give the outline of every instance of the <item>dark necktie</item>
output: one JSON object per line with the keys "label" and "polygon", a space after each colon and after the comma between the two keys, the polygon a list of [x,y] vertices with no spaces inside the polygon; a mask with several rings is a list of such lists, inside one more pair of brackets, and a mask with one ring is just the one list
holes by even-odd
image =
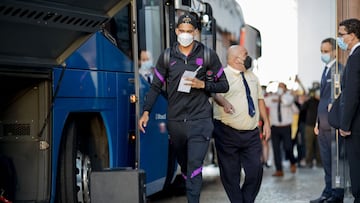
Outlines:
{"label": "dark necktie", "polygon": [[253,117],[255,114],[255,107],[250,93],[250,89],[246,80],[244,76],[244,72],[241,72],[242,78],[243,78],[243,82],[245,87],[247,100],[248,102],[248,112],[251,117]]}
{"label": "dark necktie", "polygon": [[326,73],[328,68],[326,65],[322,74],[321,81],[321,89],[323,89],[326,83]]}
{"label": "dark necktie", "polygon": [[279,96],[277,109],[278,115],[278,121],[281,122],[282,122],[281,107],[281,96]]}

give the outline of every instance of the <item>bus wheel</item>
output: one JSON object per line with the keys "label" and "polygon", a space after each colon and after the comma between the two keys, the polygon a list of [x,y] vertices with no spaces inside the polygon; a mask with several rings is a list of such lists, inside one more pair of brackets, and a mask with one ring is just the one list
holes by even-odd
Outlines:
{"label": "bus wheel", "polygon": [[65,203],[66,202],[90,203],[90,190],[89,188],[90,182],[91,162],[89,156],[83,152],[79,135],[78,135],[76,126],[75,122],[71,122],[65,130],[65,140],[62,141],[59,157],[58,186],[57,185],[58,194],[57,194],[59,202]]}
{"label": "bus wheel", "polygon": [[76,184],[78,189],[77,196],[78,202],[82,202],[86,203],[90,202],[90,181],[89,183],[90,178],[91,166],[90,158],[87,154],[82,154],[78,149],[77,153],[76,164]]}

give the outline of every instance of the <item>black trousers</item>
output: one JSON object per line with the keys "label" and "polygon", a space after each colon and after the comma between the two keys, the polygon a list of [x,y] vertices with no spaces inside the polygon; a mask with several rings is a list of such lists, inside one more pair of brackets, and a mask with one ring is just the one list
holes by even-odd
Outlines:
{"label": "black trousers", "polygon": [[283,143],[283,147],[285,151],[286,158],[289,158],[291,164],[295,164],[296,163],[296,159],[294,157],[292,144],[291,137],[291,126],[289,125],[287,126],[282,126],[280,127],[276,126],[272,126],[271,129],[271,137],[272,143],[275,162],[275,166],[277,171],[282,171],[282,164],[281,147],[281,143]]}
{"label": "black trousers", "polygon": [[175,150],[176,157],[181,169],[183,176],[186,180],[187,199],[189,203],[198,203],[200,198],[200,194],[202,183],[202,169],[203,161],[205,157],[208,150],[210,140],[214,128],[213,125],[212,118],[206,118],[190,121],[168,121],[168,128],[170,139]]}
{"label": "black trousers", "polygon": [[[253,203],[259,191],[262,179],[263,171],[261,160],[262,148],[258,127],[257,129],[249,131],[240,131],[232,128],[222,123],[221,121],[215,120],[214,123],[214,135],[218,158],[221,179],[225,190],[229,198],[232,203]],[[241,168],[243,168],[245,172],[245,179],[243,184],[240,188],[241,174]]]}
{"label": "black trousers", "polygon": [[[319,130],[319,135],[317,136],[319,147],[322,163],[325,174],[324,178],[325,182],[325,187],[322,193],[322,196],[328,197],[332,196],[341,199],[343,199],[344,195],[344,189],[337,188],[333,188],[332,186],[332,182],[334,181],[332,177],[333,171],[333,167],[332,169],[333,163],[337,160],[333,160],[332,155],[332,144],[336,144],[331,141],[336,139],[334,134],[333,135],[330,129],[329,130],[325,130],[321,128]],[[340,144],[343,140],[340,136],[339,139]]]}
{"label": "black trousers", "polygon": [[355,199],[354,203],[360,203],[360,133],[356,132],[352,132],[351,135],[345,138],[345,146],[349,164],[350,177],[351,183],[351,187],[352,193]]}

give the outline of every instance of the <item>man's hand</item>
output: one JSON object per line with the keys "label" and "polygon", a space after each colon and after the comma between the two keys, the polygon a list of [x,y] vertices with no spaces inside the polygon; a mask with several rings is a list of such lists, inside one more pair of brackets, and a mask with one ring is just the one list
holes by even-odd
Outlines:
{"label": "man's hand", "polygon": [[223,104],[223,108],[225,113],[231,114],[235,113],[235,109],[231,103],[229,102],[224,98]]}
{"label": "man's hand", "polygon": [[351,131],[345,131],[341,129],[339,129],[340,134],[343,138],[344,137],[351,135]]}
{"label": "man's hand", "polygon": [[144,112],[139,120],[138,125],[139,128],[141,132],[145,133],[145,128],[147,125],[147,123],[149,119],[149,113],[148,111],[144,111]]}
{"label": "man's hand", "polygon": [[233,105],[226,99],[220,94],[216,93],[218,94],[214,94],[212,95],[213,97],[215,102],[220,106],[222,106],[225,113],[231,114],[235,113],[235,109]]}
{"label": "man's hand", "polygon": [[193,78],[188,78],[190,77],[184,79],[186,80],[185,85],[189,85],[193,88],[200,89],[204,89],[205,87],[205,82],[195,77]]}
{"label": "man's hand", "polygon": [[270,139],[271,135],[271,131],[270,124],[267,122],[265,122],[263,126],[263,136],[266,141],[268,141]]}
{"label": "man's hand", "polygon": [[314,128],[314,134],[317,135],[319,134],[319,130],[317,122]]}

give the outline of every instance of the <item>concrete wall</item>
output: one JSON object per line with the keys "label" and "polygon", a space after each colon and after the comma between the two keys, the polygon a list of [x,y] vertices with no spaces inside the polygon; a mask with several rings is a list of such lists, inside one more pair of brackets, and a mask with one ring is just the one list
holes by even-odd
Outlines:
{"label": "concrete wall", "polygon": [[298,76],[306,88],[310,87],[313,81],[320,81],[321,76],[324,66],[320,58],[321,57],[320,50],[320,45],[322,40],[329,37],[336,37],[337,30],[336,19],[336,0],[297,0],[298,4]]}

